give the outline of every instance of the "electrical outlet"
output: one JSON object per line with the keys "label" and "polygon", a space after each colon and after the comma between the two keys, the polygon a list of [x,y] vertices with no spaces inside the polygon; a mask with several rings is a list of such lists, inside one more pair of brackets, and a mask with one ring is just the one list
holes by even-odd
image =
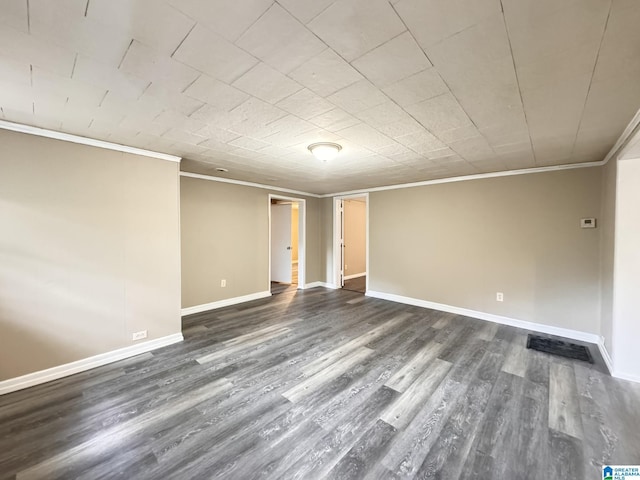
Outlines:
{"label": "electrical outlet", "polygon": [[226,279],[222,279],[221,282],[221,287],[224,287],[222,288],[226,287]]}
{"label": "electrical outlet", "polygon": [[143,331],[136,332],[132,334],[132,340],[134,341],[144,339],[147,337],[147,330],[143,330]]}
{"label": "electrical outlet", "polygon": [[501,302],[505,301],[504,300],[504,296],[502,292],[497,292],[496,295],[496,301]]}
{"label": "electrical outlet", "polygon": [[348,270],[348,265],[345,264],[345,271]]}

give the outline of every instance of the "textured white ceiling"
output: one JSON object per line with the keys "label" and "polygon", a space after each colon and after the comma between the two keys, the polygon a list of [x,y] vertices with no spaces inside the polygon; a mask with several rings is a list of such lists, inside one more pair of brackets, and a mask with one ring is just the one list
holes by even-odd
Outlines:
{"label": "textured white ceiling", "polygon": [[[0,115],[7,120],[182,156],[182,170],[217,175],[215,167],[227,167],[226,177],[322,193],[487,172],[602,160],[640,106],[640,2],[633,0],[176,0],[1,0],[0,5]],[[314,160],[305,147],[319,141],[338,142],[344,147],[338,158],[326,164]]]}

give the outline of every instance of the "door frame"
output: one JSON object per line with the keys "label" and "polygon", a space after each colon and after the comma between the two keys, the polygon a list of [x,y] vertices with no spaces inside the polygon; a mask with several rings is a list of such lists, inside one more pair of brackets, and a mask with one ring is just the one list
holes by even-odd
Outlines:
{"label": "door frame", "polygon": [[291,197],[275,194],[268,194],[268,275],[267,273],[268,280],[267,291],[271,290],[271,244],[272,240],[271,219],[271,207],[272,199],[297,202],[299,206],[298,231],[298,280],[297,289],[304,289],[306,284],[306,200],[302,198]]}
{"label": "door frame", "polygon": [[365,197],[365,218],[366,252],[366,280],[365,295],[369,290],[370,275],[369,254],[369,192],[364,192],[355,194],[337,196],[333,197],[333,279],[332,286],[338,289],[342,288],[342,278],[344,273],[342,270],[343,265],[342,252],[342,242],[341,233],[343,235],[339,207],[341,201],[357,198]]}

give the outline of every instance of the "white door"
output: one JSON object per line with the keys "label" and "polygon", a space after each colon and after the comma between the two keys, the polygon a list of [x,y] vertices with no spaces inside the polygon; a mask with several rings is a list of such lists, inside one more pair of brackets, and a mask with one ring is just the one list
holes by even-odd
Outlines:
{"label": "white door", "polygon": [[292,206],[289,204],[271,205],[271,281],[286,283],[292,283],[292,262],[291,239]]}

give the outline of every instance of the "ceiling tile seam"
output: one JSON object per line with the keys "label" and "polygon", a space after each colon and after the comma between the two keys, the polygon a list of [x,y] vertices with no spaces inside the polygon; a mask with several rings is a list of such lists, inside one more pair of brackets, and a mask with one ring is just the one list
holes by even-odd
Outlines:
{"label": "ceiling tile seam", "polygon": [[[413,34],[408,26],[400,15],[396,9],[395,4],[389,2],[392,9],[409,34],[415,43],[420,49],[425,57],[432,66],[434,65],[427,53],[422,47]],[[396,38],[398,37],[393,37]]]}
{"label": "ceiling tile seam", "polygon": [[255,62],[251,67],[241,72],[235,77],[231,79],[228,83],[216,77],[211,77],[230,86],[234,82],[262,61],[243,48],[228,40],[224,37],[206,26],[196,21],[194,25],[171,55],[170,58],[177,62],[202,74],[208,74],[201,70],[178,59],[173,57],[193,31],[198,25],[210,32],[215,36],[227,42],[242,51],[248,56],[252,58]]}
{"label": "ceiling tile seam", "polygon": [[[308,30],[309,29],[305,26],[313,22],[313,20],[314,20],[321,15],[332,6],[337,2],[333,1],[329,4],[323,9],[309,20],[309,21],[304,24],[301,21],[300,23]],[[294,18],[298,19],[297,18],[296,16],[277,0],[275,0],[275,4],[276,3]]]}
{"label": "ceiling tile seam", "polygon": [[[387,100],[395,105],[402,110],[414,120],[419,124],[428,132],[436,138],[440,139],[432,132],[420,122],[411,114],[408,112],[400,105],[381,89],[378,89],[383,96],[387,98]],[[340,53],[335,51],[335,50],[328,46],[326,46],[330,49],[340,58],[348,64],[363,77],[364,80],[366,80],[373,85],[368,79],[357,67],[353,65],[344,58]],[[330,95],[329,96],[331,96],[343,91],[351,86],[355,83],[357,83],[358,82],[353,82],[353,83],[347,86],[341,88],[335,92]],[[440,73],[436,70],[437,73],[441,78],[449,90],[449,93],[453,94],[451,90],[444,80],[440,75]],[[340,106],[336,105],[328,99],[328,96],[324,97],[325,99],[326,100],[333,104],[336,108],[341,108]],[[418,155],[424,157],[423,155],[417,152],[409,147],[405,147],[407,148]],[[433,64],[430,60],[426,52],[424,52],[426,57],[430,62],[433,66]],[[379,47],[375,47],[362,55],[366,54]],[[439,96],[444,95],[447,93],[446,92],[443,94],[437,95],[431,98],[436,98]],[[366,126],[366,123],[358,119],[360,123],[361,124],[365,124]],[[394,139],[390,139],[392,140],[396,143],[399,143]],[[369,150],[368,147],[363,147],[368,150]],[[422,51],[422,46],[421,48],[419,44],[418,45],[421,49]],[[468,116],[468,115],[465,110],[465,114]],[[311,32],[311,33],[315,35],[315,33]],[[359,145],[360,144],[356,142],[356,144],[358,144]],[[388,159],[392,161],[394,160],[390,159]],[[387,42],[383,42],[383,44],[385,43]],[[387,158],[389,157],[385,157],[383,158]],[[404,33],[403,31],[401,34]],[[385,134],[380,133],[383,135]],[[445,143],[446,145],[446,142],[442,142]],[[393,161],[396,163],[398,162]],[[394,11],[395,13],[395,8]],[[404,21],[403,24],[404,26]],[[434,68],[436,67],[431,67]],[[457,97],[456,100],[457,102]]]}
{"label": "ceiling tile seam", "polygon": [[192,26],[176,47],[172,52],[169,57],[173,59],[174,55],[183,44],[198,24],[198,22],[194,20],[194,24]]}
{"label": "ceiling tile seam", "polygon": [[126,57],[132,46],[135,39],[132,37],[130,42],[121,59],[117,67],[117,70],[121,70],[120,69]]}
{"label": "ceiling tile seam", "polygon": [[108,94],[109,94],[110,90],[106,90],[101,99],[98,103],[98,108],[101,108],[104,101]]}
{"label": "ceiling tile seam", "polygon": [[534,164],[537,165],[538,163],[531,136],[531,132],[524,103],[520,81],[516,65],[509,29],[504,11],[503,0],[500,0],[500,4],[502,12],[502,18],[508,42],[511,55],[513,69],[517,84],[519,96],[526,126],[531,150],[533,156]]}
{"label": "ceiling tile seam", "polygon": [[[352,60],[352,61],[348,63],[352,66],[354,62],[356,62],[375,50],[398,38],[406,33],[409,33],[415,41],[415,40],[405,25],[405,30],[394,36],[390,38],[381,44],[371,49],[357,57]],[[426,58],[429,60],[424,51],[422,51]],[[382,90],[382,87],[376,87]]]}
{"label": "ceiling tile seam", "polygon": [[590,78],[586,96],[582,108],[581,113],[573,143],[570,156],[573,158],[578,137],[584,117],[585,112],[592,86],[595,73],[598,63],[602,46],[610,18],[613,5],[613,0],[610,0],[609,4],[609,8],[599,44]]}
{"label": "ceiling tile seam", "polygon": [[[447,88],[449,94],[451,94],[472,125],[473,125],[481,136],[482,136],[494,153],[497,158],[498,156],[493,147],[488,140],[476,123],[471,117],[462,104],[459,99],[451,88],[449,84],[439,71],[436,65],[432,63],[434,69],[439,77]],[[450,148],[451,148],[450,144],[442,139],[437,135],[432,132],[431,133],[439,140]],[[447,91],[445,93],[431,97],[432,99],[440,96],[447,95]],[[461,157],[474,168],[477,170],[475,166],[462,157]],[[414,118],[419,123],[422,125],[418,120]],[[414,116],[410,114],[412,117]]]}
{"label": "ceiling tile seam", "polygon": [[[229,40],[232,44],[241,49],[247,53],[249,53],[237,44],[248,31],[266,15],[277,2],[273,0],[266,9],[249,25],[247,27],[242,33],[237,36],[233,41]],[[294,18],[292,14],[293,19]]]}
{"label": "ceiling tile seam", "polygon": [[71,72],[70,78],[73,79],[73,75],[74,75],[77,63],[78,55],[78,53],[75,53],[74,60]]}
{"label": "ceiling tile seam", "polygon": [[[428,54],[416,39],[411,31],[397,11],[394,4],[390,4],[390,5],[396,15],[421,51],[432,66],[438,76],[445,85],[450,93],[456,100],[456,101],[467,117],[485,140],[489,143],[468,113],[466,111],[446,81],[442,76],[432,60],[430,58]],[[406,113],[432,135],[450,148],[449,144],[441,139],[427,128],[416,118],[403,107],[394,100],[390,98],[382,88],[379,88],[380,92],[388,98],[393,103]],[[465,162],[477,171],[477,167],[469,162],[461,156]],[[365,78],[367,78],[355,65],[350,65]],[[468,27],[458,32],[446,38],[450,38],[472,27]],[[408,148],[415,153],[422,156],[422,155],[409,147]],[[444,93],[430,98],[436,98],[447,93]],[[489,144],[494,152],[494,155],[498,156],[492,146]],[[403,32],[395,37],[396,38],[406,32]],[[363,56],[373,50],[373,49],[363,55]]]}
{"label": "ceiling tile seam", "polygon": [[136,101],[138,101],[142,98],[153,83],[154,82],[150,81],[148,83],[142,91],[140,95],[136,98]]}
{"label": "ceiling tile seam", "polygon": [[[279,110],[283,112],[283,116],[269,121],[263,125],[267,126],[271,125],[279,121],[288,116],[291,116],[303,122],[310,124],[312,127],[308,131],[312,130],[317,129],[328,136],[332,136],[337,134],[326,129],[321,127],[319,127],[307,120],[295,114],[288,112],[275,104],[272,104],[268,102],[264,102]],[[223,128],[223,130],[231,132],[240,136],[246,136],[253,138],[248,135],[241,134],[230,129]],[[298,93],[306,87],[302,87],[301,89],[284,98],[280,101],[284,100]],[[260,101],[264,101],[249,93],[247,93],[249,97]],[[232,112],[248,100],[246,100],[229,111]],[[191,113],[188,117],[190,117],[202,107],[198,107],[195,111]],[[264,138],[266,138],[280,132],[275,132]],[[295,81],[287,75],[283,74],[283,75],[292,80]],[[343,140],[345,137],[338,135]],[[264,141],[264,139],[255,139],[260,140]],[[207,105],[206,101],[204,105]],[[283,147],[286,148],[291,148],[289,147]],[[266,142],[272,144],[270,142]]]}
{"label": "ceiling tile seam", "polygon": [[[242,92],[248,95],[252,96],[273,106],[278,108],[277,103],[290,97],[298,93],[302,90],[306,88],[301,84],[287,75],[282,73],[265,62],[259,60],[257,64],[253,65],[250,69],[245,72],[239,77],[232,82],[227,85],[237,89]],[[254,69],[260,66],[261,63],[272,69],[279,74],[290,80],[300,87],[300,88],[292,93],[272,103],[266,100],[261,99],[244,89],[240,86],[234,85],[241,77],[250,72]]]}
{"label": "ceiling tile seam", "polygon": [[[411,31],[407,26],[396,10],[393,4],[391,6],[405,26],[418,46],[423,52],[426,58],[431,64],[438,76],[443,82],[462,110],[470,121],[478,131],[478,132],[485,140],[494,153],[497,160],[499,156],[493,147],[481,130],[465,109],[458,98],[453,91],[448,83],[441,74],[435,64],[431,60],[428,54],[420,44],[416,40]],[[464,28],[444,38],[434,44],[437,45],[467,30],[476,26],[476,24]],[[432,132],[429,132],[450,148],[450,145]],[[478,171],[474,164],[468,161],[463,157],[461,156],[465,162]],[[502,0],[501,1],[500,5],[504,16],[504,9],[502,5]],[[422,125],[419,121],[409,114],[415,120]],[[531,147],[533,153],[533,147],[530,140]],[[523,115],[524,113],[524,105],[523,107]],[[431,97],[436,98],[439,96]],[[506,24],[505,29],[506,31]],[[508,30],[507,35],[508,37]]]}
{"label": "ceiling tile seam", "polygon": [[[182,94],[190,98],[194,98],[186,94],[185,92],[201,78],[205,74],[196,70],[199,74],[196,78],[183,88],[180,92]],[[193,99],[195,100],[199,100],[195,98]],[[203,107],[198,107],[201,108]]]}

